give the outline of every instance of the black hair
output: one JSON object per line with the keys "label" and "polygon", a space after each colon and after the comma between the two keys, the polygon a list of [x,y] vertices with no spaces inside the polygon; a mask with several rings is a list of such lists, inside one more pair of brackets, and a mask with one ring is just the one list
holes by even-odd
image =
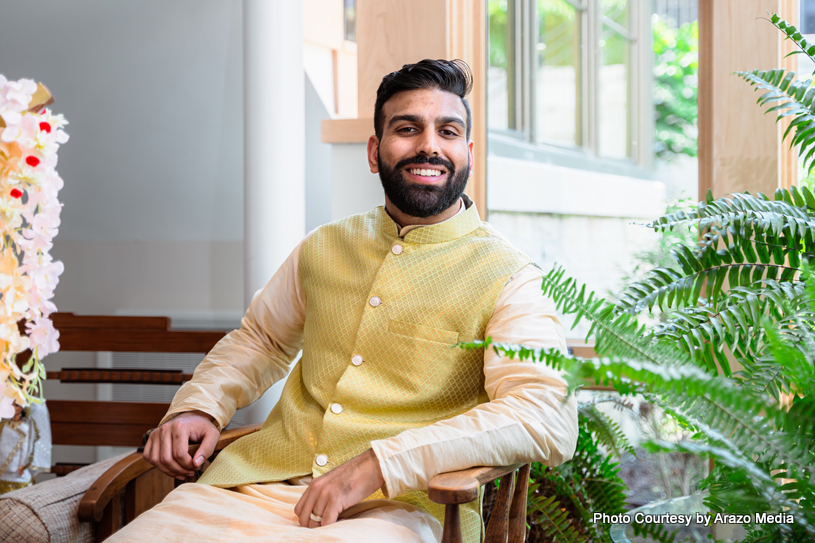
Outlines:
{"label": "black hair", "polygon": [[465,96],[471,92],[473,84],[472,72],[466,62],[457,59],[450,61],[441,59],[437,60],[424,59],[414,64],[406,64],[399,70],[386,75],[382,80],[378,88],[374,111],[374,125],[376,137],[381,140],[385,119],[382,111],[384,104],[394,95],[403,91],[421,89],[429,89],[446,91],[459,96],[464,104],[466,112],[466,137],[469,142],[472,124],[472,117],[470,108]]}

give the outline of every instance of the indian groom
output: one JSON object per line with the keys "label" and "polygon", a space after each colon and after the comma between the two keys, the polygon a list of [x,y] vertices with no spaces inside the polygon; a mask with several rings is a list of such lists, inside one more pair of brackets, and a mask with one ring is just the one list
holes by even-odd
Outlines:
{"label": "indian groom", "polygon": [[[473,165],[472,118],[466,98],[473,84],[469,67],[461,61],[425,60],[384,76],[376,94],[374,134],[368,141],[367,157],[371,172],[379,174],[384,190],[384,206],[319,227],[305,237],[263,290],[255,295],[238,329],[223,338],[196,369],[193,379],[178,391],[166,416],[145,447],[144,457],[169,476],[184,478],[202,465],[236,410],[257,400],[269,386],[289,373],[289,366],[302,348],[302,357],[291,371],[279,401],[259,431],[240,439],[222,451],[196,484],[183,484],[113,537],[111,541],[213,541],[428,542],[440,540],[445,507],[430,502],[425,489],[435,474],[477,466],[539,461],[553,467],[572,457],[577,437],[576,403],[558,372],[542,365],[502,357],[492,351],[462,350],[455,343],[487,338],[539,347],[566,347],[553,302],[541,295],[541,270],[488,224],[481,221],[474,203],[463,193]],[[463,540],[476,543],[483,536],[479,501],[461,507]],[[203,443],[192,458],[188,453],[189,442]]]}

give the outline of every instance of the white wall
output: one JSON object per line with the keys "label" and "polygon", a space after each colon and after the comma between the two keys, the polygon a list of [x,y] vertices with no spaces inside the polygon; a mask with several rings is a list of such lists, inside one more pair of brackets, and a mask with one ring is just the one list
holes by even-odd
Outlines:
{"label": "white wall", "polygon": [[[240,0],[147,0],[128,2],[42,0],[4,3],[0,26],[0,50],[4,51],[0,72],[10,79],[32,78],[48,86],[57,100],[51,109],[67,116],[70,141],[61,148],[58,169],[66,184],[59,197],[63,204],[62,221],[52,254],[66,265],[53,299],[60,310],[88,314],[109,314],[120,310],[185,311],[243,311],[243,283],[242,29]],[[47,398],[93,397],[93,387],[47,382],[45,392]],[[93,365],[94,359],[84,353],[58,353],[44,359],[48,369]],[[87,460],[88,450],[60,447],[55,450],[55,461]]]}
{"label": "white wall", "polygon": [[[665,185],[661,182],[588,171],[491,155],[488,159],[488,221],[546,272],[557,264],[565,268],[567,276],[572,277],[602,297],[621,290],[623,276],[632,272],[634,255],[655,243],[657,234],[641,225],[661,215],[665,209]],[[567,338],[584,338],[588,323],[582,321],[578,329],[571,330],[572,316],[563,319]]]}
{"label": "white wall", "polygon": [[[367,160],[367,143],[354,143],[350,144],[336,144],[331,146],[331,216],[334,221],[352,214],[366,212],[373,208],[384,204],[384,195],[379,176],[370,172]],[[373,135],[373,125],[370,131]]]}

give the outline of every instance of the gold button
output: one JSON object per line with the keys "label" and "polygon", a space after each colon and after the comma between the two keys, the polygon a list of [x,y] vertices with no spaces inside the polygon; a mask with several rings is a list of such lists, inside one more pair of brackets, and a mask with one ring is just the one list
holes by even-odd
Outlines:
{"label": "gold button", "polygon": [[318,454],[315,460],[315,461],[317,465],[321,467],[326,465],[328,461],[327,456],[323,454]]}
{"label": "gold button", "polygon": [[398,255],[399,255],[403,252],[403,248],[402,246],[397,244],[392,247],[392,250],[393,254]]}
{"label": "gold button", "polygon": [[340,414],[342,411],[342,407],[340,404],[336,403],[333,403],[331,407],[331,411],[336,414]]}
{"label": "gold button", "polygon": [[363,362],[363,357],[360,355],[354,355],[351,360],[353,365],[358,366],[360,366]]}
{"label": "gold button", "polygon": [[378,296],[374,296],[370,298],[369,302],[372,307],[376,307],[380,305],[381,304],[381,300]]}

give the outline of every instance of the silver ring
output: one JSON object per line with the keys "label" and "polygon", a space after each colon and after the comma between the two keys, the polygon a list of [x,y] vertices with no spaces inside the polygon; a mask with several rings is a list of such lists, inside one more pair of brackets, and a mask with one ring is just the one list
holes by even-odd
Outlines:
{"label": "silver ring", "polygon": [[310,519],[315,522],[320,523],[322,522],[322,516],[316,515],[314,513],[310,513]]}

